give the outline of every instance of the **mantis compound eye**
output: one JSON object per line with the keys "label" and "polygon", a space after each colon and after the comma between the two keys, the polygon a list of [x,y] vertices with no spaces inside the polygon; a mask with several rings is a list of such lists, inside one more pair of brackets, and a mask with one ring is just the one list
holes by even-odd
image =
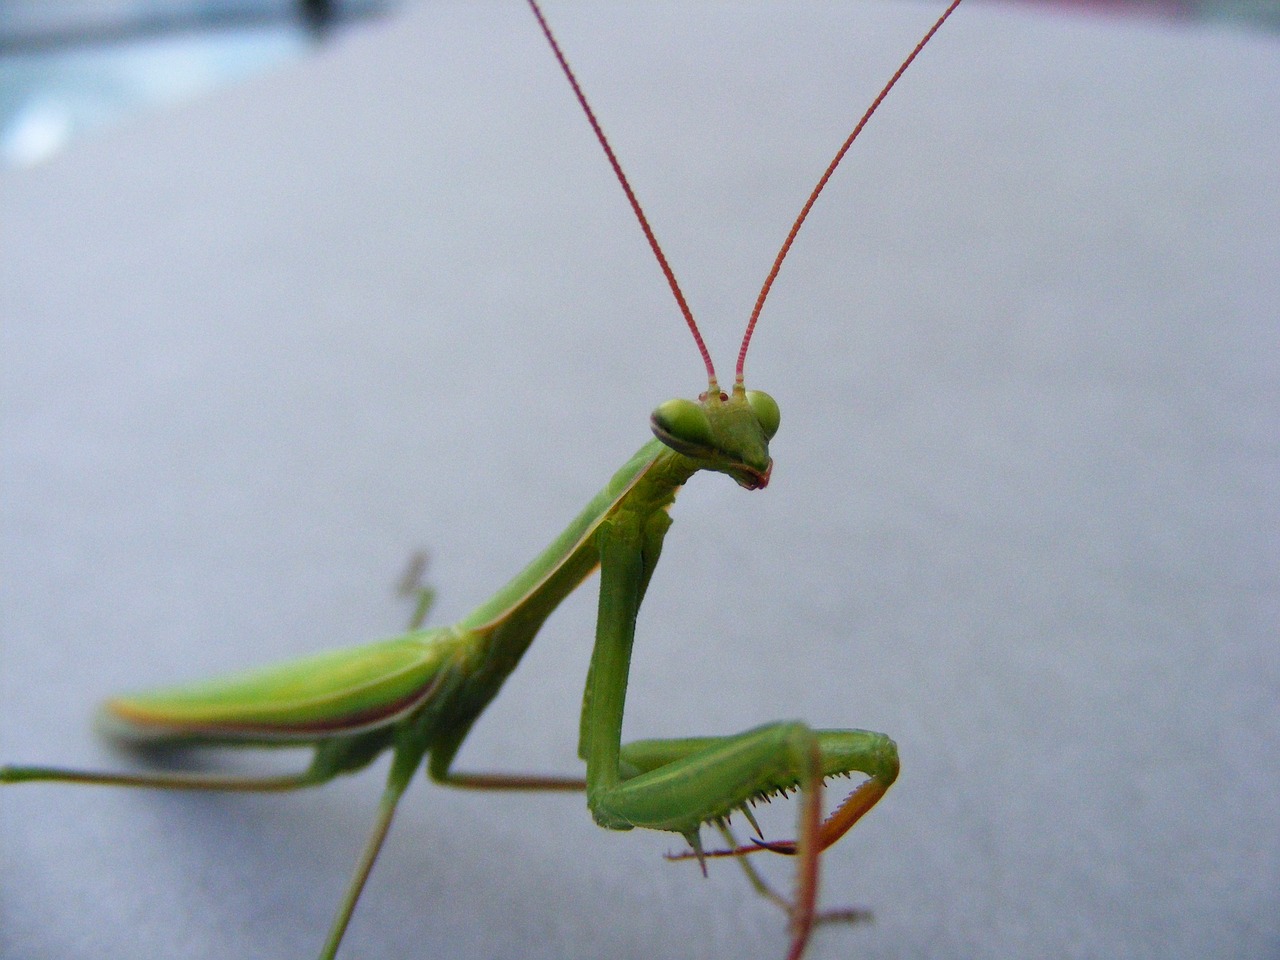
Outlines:
{"label": "mantis compound eye", "polygon": [[771,440],[776,433],[780,424],[780,410],[778,404],[770,395],[762,391],[748,390],[746,394],[747,402],[763,430],[766,440]]}
{"label": "mantis compound eye", "polygon": [[690,456],[704,455],[714,447],[711,426],[703,407],[699,403],[681,398],[663,402],[651,415],[651,428],[656,437],[668,446],[680,453]]}

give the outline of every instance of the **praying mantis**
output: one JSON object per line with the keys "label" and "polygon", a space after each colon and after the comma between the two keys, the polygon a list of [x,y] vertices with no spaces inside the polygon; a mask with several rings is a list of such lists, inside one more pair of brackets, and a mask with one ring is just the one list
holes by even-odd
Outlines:
{"label": "praying mantis", "polygon": [[[774,279],[813,204],[850,146],[893,85],[961,1],[953,0],[886,84],[836,154],[797,217],[761,289],[739,348],[733,384],[722,390],[699,328],[626,176],[536,1],[527,2],[591,127],[657,260],[707,371],[707,387],[696,400],[674,399],[657,406],[649,419],[653,435],[542,553],[489,599],[453,626],[422,628],[426,605],[421,605],[408,632],[398,637],[213,680],[112,698],[101,709],[100,724],[109,735],[129,743],[187,746],[307,746],[315,749],[310,765],[300,772],[270,776],[159,772],[113,773],[18,765],[0,767],[0,784],[48,782],[182,790],[277,792],[312,787],[364,768],[388,751],[392,759],[372,829],[320,950],[322,960],[335,957],[403,795],[419,768],[441,785],[478,790],[583,791],[595,822],[612,830],[650,829],[678,833],[690,846],[678,859],[735,858],[755,888],[785,909],[789,924],[788,960],[803,956],[816,923],[829,919],[857,919],[858,911],[818,912],[820,856],[877,804],[898,776],[897,746],[884,734],[854,729],[815,729],[796,721],[771,723],[734,735],[622,742],[622,724],[636,618],[671,523],[668,511],[683,484],[700,470],[725,474],[745,490],[764,489],[772,476],[769,444],[781,424],[779,406],[766,392],[746,389],[744,370],[751,338]],[[460,772],[452,764],[467,735],[560,602],[598,568],[600,581],[596,634],[583,701],[577,750],[586,767],[585,778]],[[754,826],[752,803],[796,790],[801,794],[794,840],[766,840],[738,843],[727,822],[739,812]],[[750,861],[763,852],[789,856],[795,860],[795,891],[787,898],[765,886]],[[824,807],[824,780],[856,772],[867,779],[828,812]],[[705,849],[701,830],[710,825],[725,841],[717,849]]]}

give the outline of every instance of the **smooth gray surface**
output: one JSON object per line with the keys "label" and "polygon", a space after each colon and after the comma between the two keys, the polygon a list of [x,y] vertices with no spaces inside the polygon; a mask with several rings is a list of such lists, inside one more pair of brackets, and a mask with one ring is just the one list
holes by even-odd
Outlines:
{"label": "smooth gray surface", "polygon": [[[684,493],[640,626],[627,729],[633,737],[735,731],[776,717],[886,730],[900,742],[905,772],[885,804],[825,859],[825,901],[874,906],[874,927],[821,931],[811,957],[1280,957],[1277,429],[1280,425],[1280,58],[1274,37],[977,6],[962,10],[876,118],[812,218],[769,304],[747,372],[784,410],[770,490],[747,496],[722,477],[698,478]],[[424,7],[286,71],[96,140],[43,168],[0,176],[3,414],[1,759],[113,768],[129,763],[92,736],[91,706],[112,692],[206,675],[393,633],[407,616],[390,589],[411,549],[429,547],[442,620],[464,614],[542,546],[647,435],[646,414],[660,399],[701,389],[698,361],[615,185],[526,11],[515,3]],[[849,7],[553,7],[549,10],[725,367],[774,247],[835,143],[935,13],[935,4]],[[381,771],[300,796],[247,798],[28,786],[0,792],[0,954],[11,959],[312,957],[372,816]],[[676,838],[598,831],[576,797],[490,797],[415,787],[350,931],[346,957],[779,957],[785,941],[781,916],[751,896],[730,864],[706,880],[658,857]],[[462,754],[469,767],[571,771],[595,600],[589,588],[557,615]]]}

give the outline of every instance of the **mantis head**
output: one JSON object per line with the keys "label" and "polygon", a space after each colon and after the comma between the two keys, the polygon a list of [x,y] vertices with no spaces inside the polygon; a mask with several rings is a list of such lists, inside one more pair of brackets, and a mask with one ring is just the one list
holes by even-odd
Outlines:
{"label": "mantis head", "polygon": [[695,401],[679,398],[664,402],[651,415],[651,428],[656,437],[670,448],[696,461],[700,468],[725,473],[746,489],[752,490],[767,487],[772,466],[768,445],[780,424],[780,410],[773,398],[762,391],[746,390],[739,382],[731,394],[722,393],[715,385]]}

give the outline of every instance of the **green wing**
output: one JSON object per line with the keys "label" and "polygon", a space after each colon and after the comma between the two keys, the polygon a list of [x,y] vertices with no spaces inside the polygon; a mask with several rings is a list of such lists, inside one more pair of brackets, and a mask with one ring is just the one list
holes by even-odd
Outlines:
{"label": "green wing", "polygon": [[345,650],[328,652],[282,664],[186,685],[112,698],[101,708],[100,725],[109,735],[132,742],[197,741],[309,741],[376,728],[393,722],[431,696],[462,639],[453,628],[436,628]]}

